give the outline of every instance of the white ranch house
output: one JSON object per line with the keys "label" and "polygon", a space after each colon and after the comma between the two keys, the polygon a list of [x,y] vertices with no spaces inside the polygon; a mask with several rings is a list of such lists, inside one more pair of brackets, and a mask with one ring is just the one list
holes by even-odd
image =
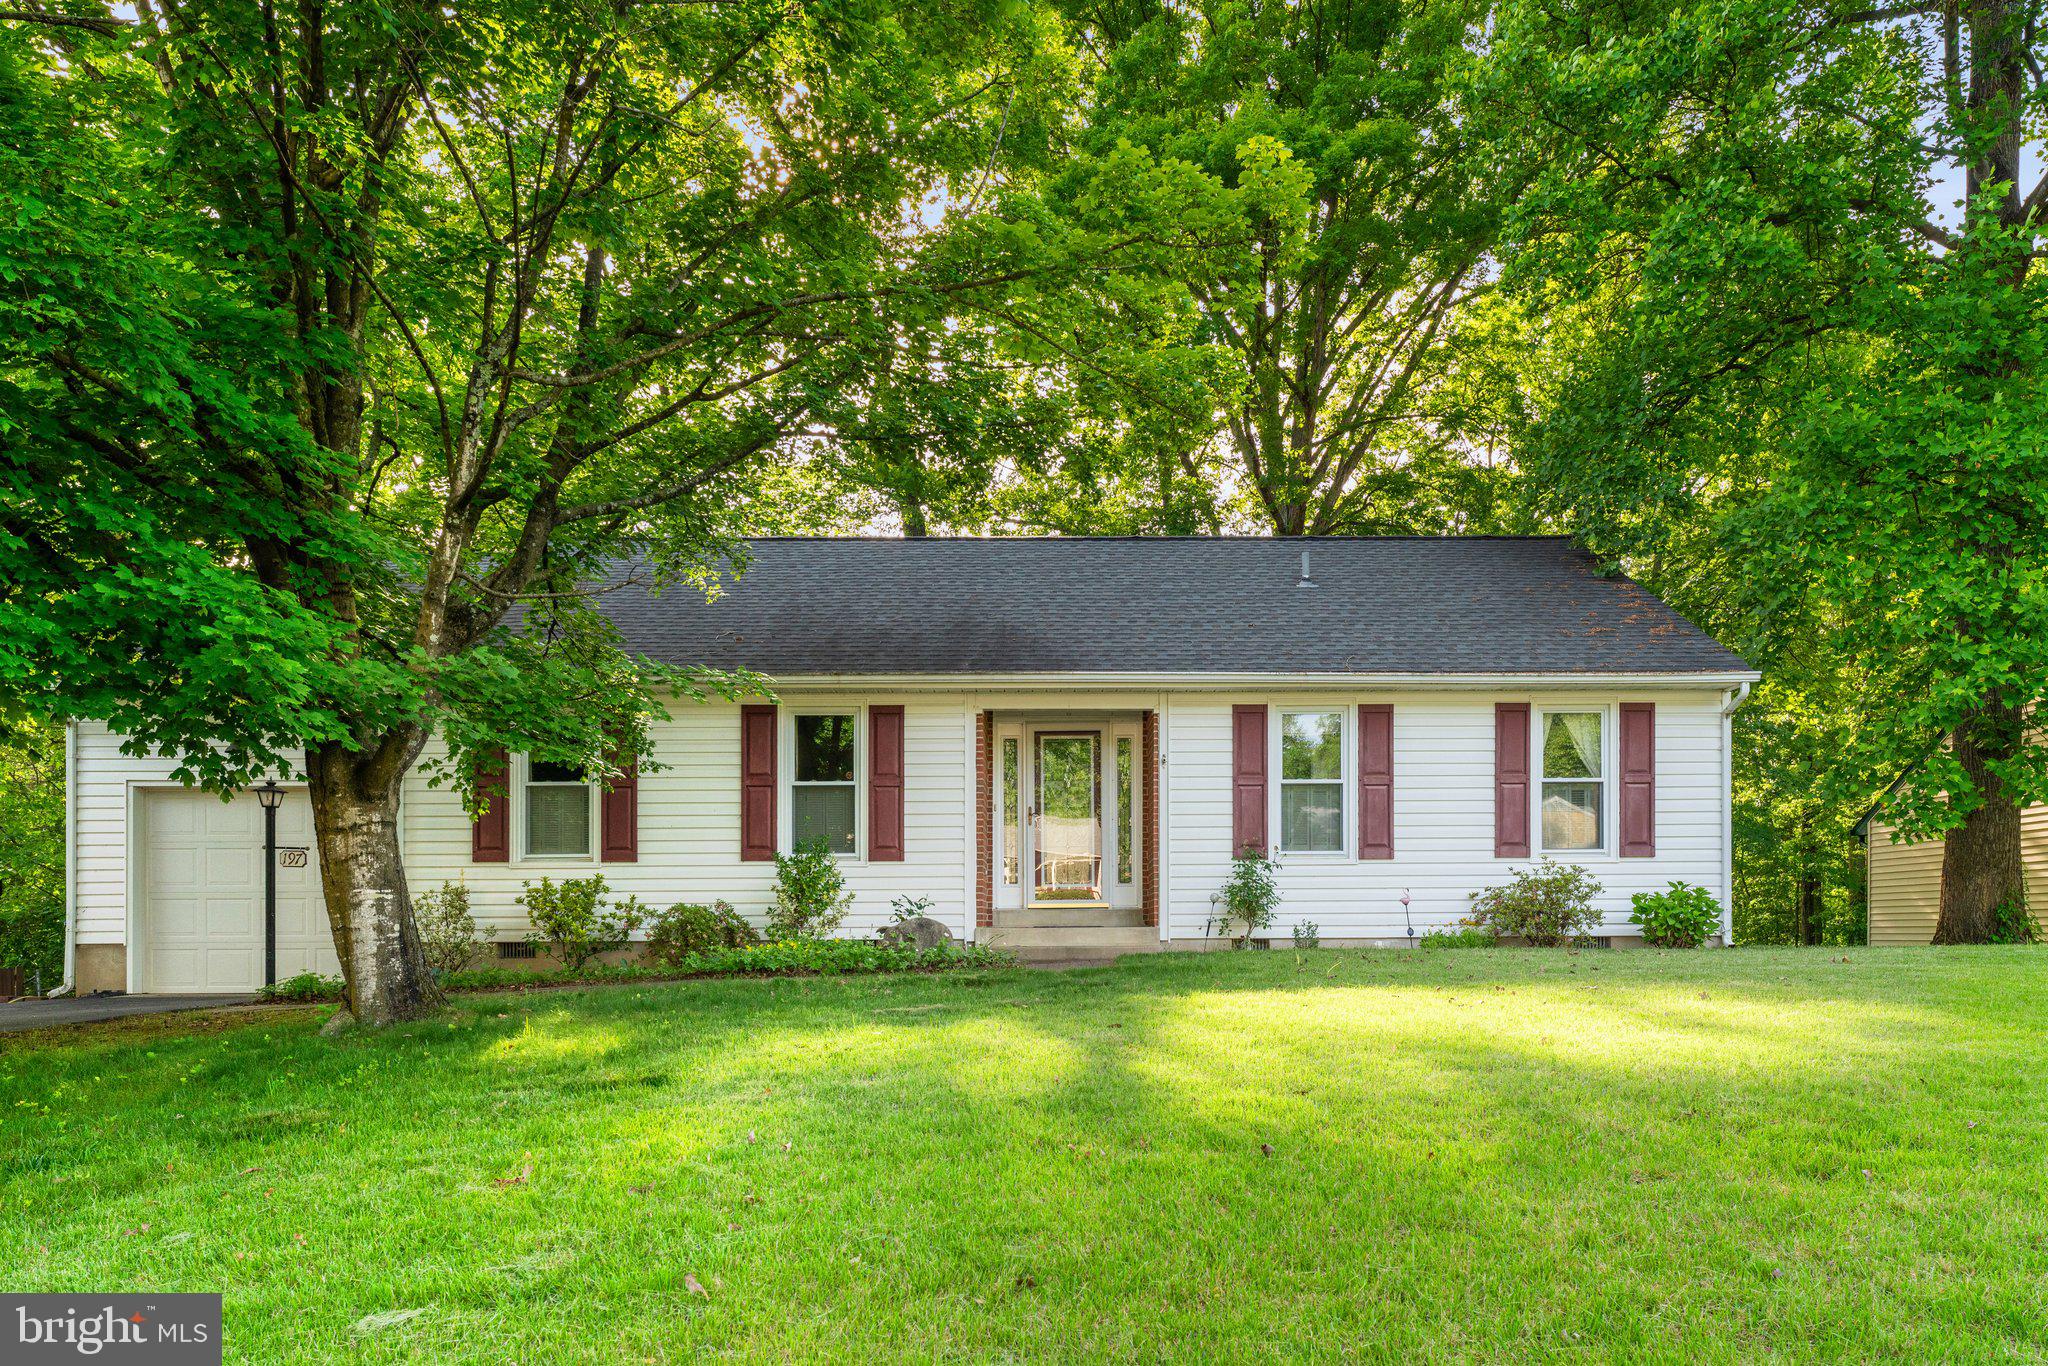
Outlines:
{"label": "white ranch house", "polygon": [[[975,540],[771,539],[752,542],[749,567],[713,601],[682,587],[657,596],[625,573],[603,599],[631,650],[672,663],[748,667],[773,680],[774,696],[730,704],[679,703],[653,734],[660,769],[612,790],[511,754],[501,800],[473,824],[452,792],[413,779],[402,800],[402,840],[413,887],[464,880],[485,931],[513,955],[527,928],[514,901],[525,881],[602,871],[613,889],[655,905],[724,899],[758,920],[769,903],[776,854],[803,837],[829,840],[856,899],[843,933],[872,935],[898,896],[923,897],[956,934],[1044,959],[1203,946],[1232,855],[1249,842],[1277,855],[1283,903],[1274,938],[1312,921],[1326,944],[1401,944],[1466,914],[1469,896],[1545,855],[1585,865],[1603,886],[1604,933],[1630,943],[1629,896],[1682,878],[1729,902],[1729,716],[1758,674],[1627,578],[1608,575],[1570,541],[1553,538],[1022,538]],[[127,755],[104,725],[78,724],[69,739],[68,980],[80,991],[219,993],[253,990],[264,978],[263,820],[257,800],[183,790],[165,760]],[[278,819],[276,975],[334,970],[304,792],[289,787]]]}

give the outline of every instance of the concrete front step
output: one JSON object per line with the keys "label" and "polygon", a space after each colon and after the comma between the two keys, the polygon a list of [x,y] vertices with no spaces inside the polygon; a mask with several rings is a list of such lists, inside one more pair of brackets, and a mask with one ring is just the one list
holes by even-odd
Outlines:
{"label": "concrete front step", "polygon": [[1159,950],[1161,942],[1157,928],[1145,926],[1084,925],[1020,926],[1004,925],[989,931],[984,942],[1023,954],[1054,949],[1075,949],[1094,955]]}
{"label": "concrete front step", "polygon": [[1114,962],[1130,953],[1156,951],[1160,947],[1155,940],[1151,950],[1111,949],[1083,946],[1012,947],[1007,949],[1021,965],[1037,967],[1098,966]]}
{"label": "concrete front step", "polygon": [[1023,908],[999,908],[994,912],[997,928],[1086,927],[1138,928],[1143,926],[1142,912],[1139,908],[1117,909],[1099,906],[1093,907],[1032,906]]}

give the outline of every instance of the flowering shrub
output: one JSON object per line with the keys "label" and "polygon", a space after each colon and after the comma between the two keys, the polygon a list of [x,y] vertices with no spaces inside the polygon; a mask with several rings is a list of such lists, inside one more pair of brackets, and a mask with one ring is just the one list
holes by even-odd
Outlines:
{"label": "flowering shrub", "polygon": [[1633,911],[1629,919],[1642,927],[1644,943],[1654,946],[1686,948],[1698,947],[1710,935],[1718,931],[1721,924],[1721,907],[1708,890],[1675,880],[1666,891],[1637,893],[1632,897]]}
{"label": "flowering shrub", "polygon": [[1472,894],[1473,908],[1465,923],[1500,938],[1518,937],[1535,946],[1558,946],[1570,938],[1592,932],[1600,924],[1600,915],[1591,902],[1603,889],[1582,867],[1545,858],[1535,867],[1516,872],[1508,883]]}

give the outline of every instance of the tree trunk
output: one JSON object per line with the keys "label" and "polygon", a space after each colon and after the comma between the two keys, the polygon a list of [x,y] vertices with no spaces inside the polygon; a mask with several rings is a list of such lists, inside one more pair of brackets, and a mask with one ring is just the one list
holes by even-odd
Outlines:
{"label": "tree trunk", "polygon": [[441,1001],[415,928],[398,837],[399,785],[419,745],[401,745],[402,761],[383,749],[365,755],[333,744],[308,751],[307,772],[328,917],[346,980],[349,1007],[358,1022],[376,1027],[423,1015]]}
{"label": "tree trunk", "polygon": [[1952,734],[1952,749],[1981,800],[1945,838],[1938,920],[1933,944],[1983,944],[1991,941],[1997,907],[2024,897],[2020,810],[1988,763],[2010,757],[2020,738],[2021,717],[2011,708],[1988,706]]}
{"label": "tree trunk", "polygon": [[1802,872],[1798,885],[1795,931],[1797,943],[1806,946],[1814,946],[1823,942],[1819,912],[1820,906],[1820,883],[1810,872]]}

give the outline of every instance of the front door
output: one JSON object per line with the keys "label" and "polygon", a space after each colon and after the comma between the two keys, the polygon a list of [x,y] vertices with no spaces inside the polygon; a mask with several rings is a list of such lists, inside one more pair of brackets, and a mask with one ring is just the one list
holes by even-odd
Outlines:
{"label": "front door", "polygon": [[1102,897],[1101,735],[1099,731],[1040,731],[1035,739],[1032,827],[1034,838],[1034,899],[1041,901],[1095,901]]}

